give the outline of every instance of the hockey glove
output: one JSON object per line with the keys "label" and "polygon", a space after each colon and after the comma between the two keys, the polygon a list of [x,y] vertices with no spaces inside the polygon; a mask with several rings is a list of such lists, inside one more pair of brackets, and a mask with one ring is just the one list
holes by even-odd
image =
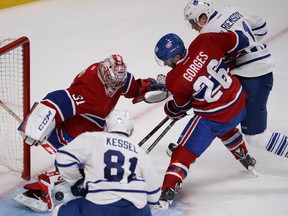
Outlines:
{"label": "hockey glove", "polygon": [[84,182],[84,178],[79,179],[71,188],[71,191],[74,196],[80,196],[85,197],[88,192],[86,188],[85,187]]}
{"label": "hockey glove", "polygon": [[176,108],[174,100],[171,100],[167,102],[166,103],[164,107],[164,110],[167,116],[171,119],[176,121],[179,120],[187,115],[187,113],[185,111],[177,110],[177,108]]}
{"label": "hockey glove", "polygon": [[[166,76],[162,74],[160,74],[157,76],[157,80],[153,79],[155,78],[139,79],[137,81],[140,86],[141,86],[141,90],[140,94],[135,97],[132,101],[133,104],[143,101],[145,99],[145,95],[147,92],[154,91],[162,91],[166,93],[164,94],[168,94],[168,91],[167,91],[165,82]],[[155,101],[155,102],[159,102],[160,101]],[[154,103],[154,101],[152,102]]]}

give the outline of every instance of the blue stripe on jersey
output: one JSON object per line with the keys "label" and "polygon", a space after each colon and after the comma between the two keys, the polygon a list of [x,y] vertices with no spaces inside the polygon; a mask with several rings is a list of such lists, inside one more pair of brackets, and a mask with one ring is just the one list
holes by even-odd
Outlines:
{"label": "blue stripe on jersey", "polygon": [[106,122],[106,120],[98,116],[86,113],[85,114],[81,114],[81,116],[89,120],[90,121],[91,121],[96,124],[97,124],[98,127],[103,128],[104,128],[104,126]]}
{"label": "blue stripe on jersey", "polygon": [[153,191],[147,192],[148,195],[149,193],[149,195],[158,193],[160,191],[160,187],[158,188],[157,189]]}
{"label": "blue stripe on jersey", "polygon": [[190,101],[189,101],[185,104],[181,106],[177,105],[176,101],[174,99],[174,104],[177,110],[186,111],[192,108],[192,102],[191,104],[192,97]]}
{"label": "blue stripe on jersey", "polygon": [[237,64],[237,67],[240,67],[247,64],[253,63],[253,62],[261,60],[267,58],[271,56],[271,54],[267,54],[267,55],[252,59],[248,61],[244,62],[240,64]]}
{"label": "blue stripe on jersey", "polygon": [[68,94],[66,90],[58,90],[48,94],[43,100],[47,100],[52,102],[57,109],[58,112],[62,112],[59,114],[64,118],[63,120],[67,119],[73,116],[75,111],[74,112],[74,108],[72,100]]}
{"label": "blue stripe on jersey", "polygon": [[132,80],[132,76],[131,73],[127,72],[127,77],[124,87],[122,94],[126,94],[128,92],[131,85]]}
{"label": "blue stripe on jersey", "polygon": [[253,34],[256,36],[263,36],[267,34],[267,31],[266,33],[258,34]]}
{"label": "blue stripe on jersey", "polygon": [[252,31],[254,31],[264,28],[266,25],[266,21],[263,25],[253,28]]}
{"label": "blue stripe on jersey", "polygon": [[77,163],[81,163],[81,161],[74,155],[66,151],[62,150],[58,150],[57,153],[60,153],[68,156],[76,160],[77,161],[79,162]]}
{"label": "blue stripe on jersey", "polygon": [[94,193],[103,192],[112,191],[117,192],[132,193],[143,193],[147,194],[149,193],[145,190],[138,190],[122,189],[100,189],[96,190],[88,190],[88,193]]}
{"label": "blue stripe on jersey", "polygon": [[68,167],[73,166],[79,163],[76,162],[68,164],[61,164],[56,161],[55,162],[55,166],[60,167]]}
{"label": "blue stripe on jersey", "polygon": [[228,52],[230,53],[235,53],[249,46],[249,40],[244,34],[242,31],[235,31],[236,34],[238,39],[238,43],[236,45],[233,49]]}

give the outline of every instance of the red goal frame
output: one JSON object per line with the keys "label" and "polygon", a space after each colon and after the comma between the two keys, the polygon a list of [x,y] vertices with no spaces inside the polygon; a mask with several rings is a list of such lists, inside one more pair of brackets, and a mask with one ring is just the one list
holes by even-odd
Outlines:
{"label": "red goal frame", "polygon": [[[12,50],[21,46],[22,46],[23,50],[23,87],[24,85],[23,92],[23,114],[22,118],[26,117],[30,110],[30,43],[29,39],[25,36],[22,37],[0,48],[0,55],[7,53]],[[30,180],[31,176],[31,164],[30,160],[31,156],[30,145],[29,145],[24,142],[23,143],[23,163],[22,178],[26,180]]]}

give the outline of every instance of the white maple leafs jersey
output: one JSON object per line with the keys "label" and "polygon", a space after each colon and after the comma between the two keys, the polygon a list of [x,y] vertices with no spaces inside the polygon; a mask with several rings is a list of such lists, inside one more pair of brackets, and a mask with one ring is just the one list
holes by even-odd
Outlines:
{"label": "white maple leafs jersey", "polygon": [[204,26],[200,33],[209,32],[224,32],[230,30],[234,31],[236,30],[240,30],[246,33],[246,35],[249,39],[250,44],[240,56],[236,60],[236,68],[230,71],[232,73],[244,77],[256,77],[264,75],[274,71],[275,65],[274,61],[266,45],[261,43],[260,40],[267,34],[268,30],[267,31],[266,21],[259,17],[246,10],[240,9],[234,6],[229,5],[224,7],[220,10],[215,12],[210,18],[209,22]]}
{"label": "white maple leafs jersey", "polygon": [[80,135],[69,144],[59,149],[56,156],[56,164],[59,169],[61,176],[72,186],[82,177],[78,168],[78,164],[84,164],[85,168],[85,184],[88,189],[87,199],[96,204],[109,204],[117,201],[123,199],[130,201],[138,208],[143,208],[148,203],[152,205],[157,203],[161,193],[160,186],[161,186],[159,177],[145,152],[136,145],[132,144],[129,138],[124,135],[116,133],[98,132],[87,132]]}

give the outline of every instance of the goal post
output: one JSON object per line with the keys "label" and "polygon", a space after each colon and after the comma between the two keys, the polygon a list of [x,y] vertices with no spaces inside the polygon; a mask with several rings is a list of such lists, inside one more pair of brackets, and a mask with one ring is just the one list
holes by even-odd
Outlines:
{"label": "goal post", "polygon": [[30,154],[30,146],[24,143],[22,138],[17,129],[20,123],[29,112],[30,108],[30,43],[28,38],[24,36],[18,39],[0,39],[0,165],[8,170],[12,172],[18,173],[26,180],[30,180],[31,175]]}

